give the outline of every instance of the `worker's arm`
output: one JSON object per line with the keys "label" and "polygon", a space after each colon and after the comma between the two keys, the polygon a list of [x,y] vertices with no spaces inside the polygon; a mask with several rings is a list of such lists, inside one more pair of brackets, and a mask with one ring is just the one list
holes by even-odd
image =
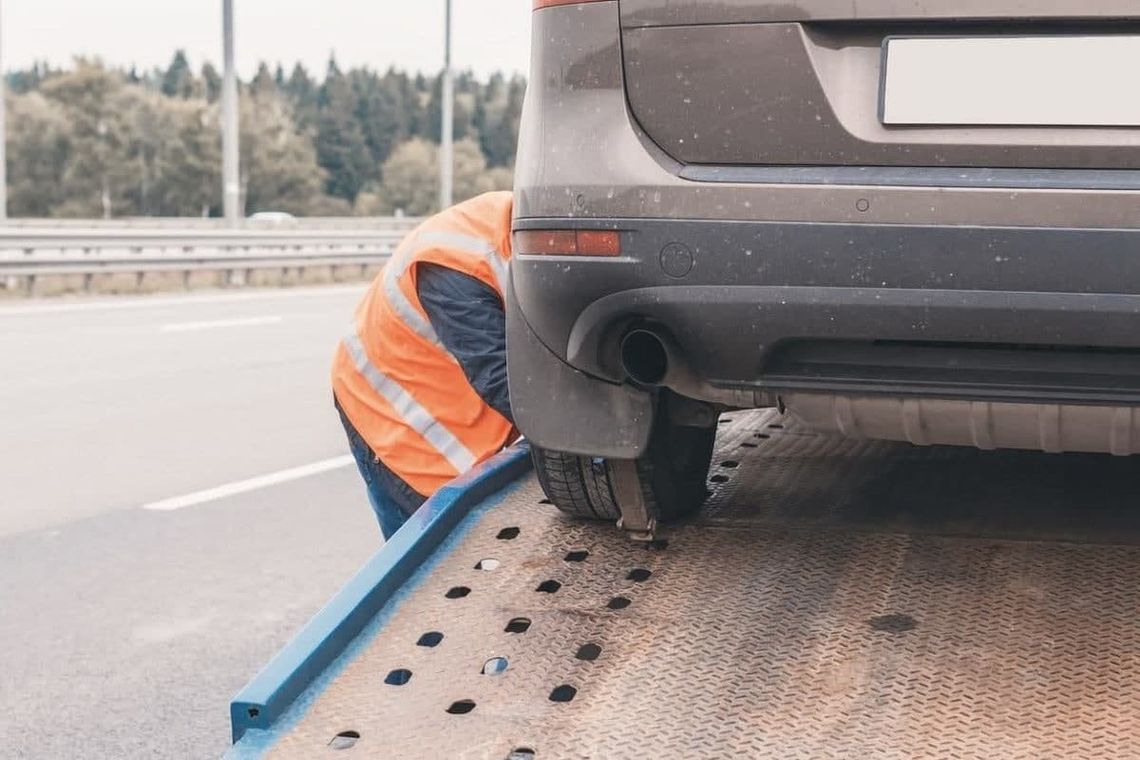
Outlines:
{"label": "worker's arm", "polygon": [[443,345],[458,361],[469,382],[483,400],[513,424],[507,384],[505,317],[504,307],[498,292],[474,277],[434,264],[423,263],[417,267],[417,291],[421,303]]}

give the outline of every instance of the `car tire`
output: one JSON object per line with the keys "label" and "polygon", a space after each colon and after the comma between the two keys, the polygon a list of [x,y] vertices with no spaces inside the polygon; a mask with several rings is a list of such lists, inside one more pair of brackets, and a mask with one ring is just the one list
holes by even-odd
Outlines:
{"label": "car tire", "polygon": [[[664,414],[658,414],[646,453],[636,461],[639,484],[650,513],[662,522],[677,520],[699,511],[707,496],[707,479],[716,433],[716,429],[673,425]],[[622,515],[613,485],[611,471],[606,459],[572,454],[533,447],[532,455],[538,480],[548,499],[561,511],[573,517],[617,521]]]}
{"label": "car tire", "polygon": [[600,520],[617,520],[621,515],[610,487],[608,468],[604,459],[578,455],[532,447],[532,458],[540,485],[547,497],[559,510],[573,517]]}

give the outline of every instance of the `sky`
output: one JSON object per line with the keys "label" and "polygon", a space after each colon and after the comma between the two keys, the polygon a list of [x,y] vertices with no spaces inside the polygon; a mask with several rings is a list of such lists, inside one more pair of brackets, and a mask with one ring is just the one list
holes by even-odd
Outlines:
{"label": "sky", "polygon": [[[234,0],[236,60],[240,76],[250,78],[260,60],[285,63],[287,70],[299,59],[311,72],[323,73],[331,52],[342,68],[364,65],[382,70],[391,65],[414,71],[434,72],[442,66],[444,0]],[[221,0],[2,0],[0,7],[0,53],[4,70],[24,67],[39,59],[58,66],[68,65],[75,55],[99,57],[109,64],[144,69],[167,65],[176,49],[184,49],[196,71],[206,59],[221,67]],[[458,69],[472,69],[481,76],[495,70],[527,73],[531,0],[453,0],[453,65]]]}

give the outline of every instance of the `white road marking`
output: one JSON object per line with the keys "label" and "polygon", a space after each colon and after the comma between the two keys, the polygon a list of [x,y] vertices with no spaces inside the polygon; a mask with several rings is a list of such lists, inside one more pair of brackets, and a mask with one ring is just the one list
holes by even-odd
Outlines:
{"label": "white road marking", "polygon": [[186,322],[165,324],[160,327],[160,332],[187,332],[222,328],[264,325],[282,322],[282,316],[258,316],[260,317],[237,318],[207,321]]}
{"label": "white road marking", "polygon": [[153,511],[172,511],[206,503],[271,486],[300,479],[354,464],[353,455],[344,455],[240,481],[230,483],[204,490],[143,505],[142,509]]}
{"label": "white road marking", "polygon": [[192,305],[207,303],[220,303],[268,300],[282,298],[317,297],[352,292],[362,292],[368,287],[368,283],[250,292],[169,297],[126,298],[119,296],[112,296],[75,302],[53,303],[38,302],[33,305],[8,306],[0,307],[0,317],[66,313],[101,310],[114,310]]}

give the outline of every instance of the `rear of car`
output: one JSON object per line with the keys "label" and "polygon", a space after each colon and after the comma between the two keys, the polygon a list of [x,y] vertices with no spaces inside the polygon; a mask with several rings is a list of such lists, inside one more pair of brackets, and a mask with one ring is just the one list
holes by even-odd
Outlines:
{"label": "rear of car", "polygon": [[1037,5],[1018,0],[801,0],[796,3],[694,0],[536,0],[533,57],[517,162],[510,364],[512,401],[519,427],[541,449],[589,458],[636,459],[647,456],[655,429],[666,423],[708,429],[725,409],[779,405],[811,426],[866,437],[979,446],[1135,453],[1140,445],[1140,93],[1131,82],[1140,65],[1140,7],[1129,0],[1061,0]]}

